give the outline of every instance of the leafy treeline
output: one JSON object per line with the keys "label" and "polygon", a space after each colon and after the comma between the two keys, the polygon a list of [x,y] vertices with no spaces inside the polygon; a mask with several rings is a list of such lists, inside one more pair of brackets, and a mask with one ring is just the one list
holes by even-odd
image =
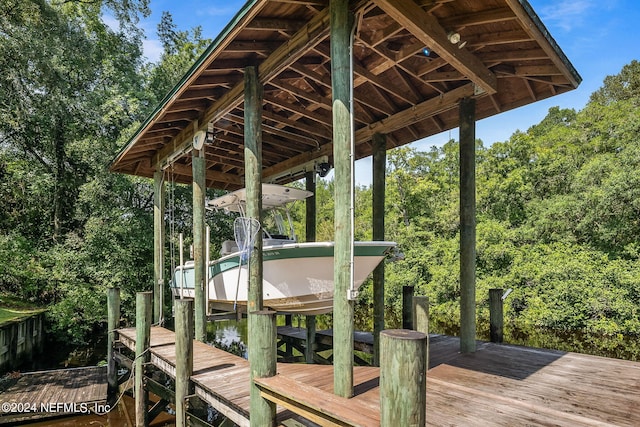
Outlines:
{"label": "leafy treeline", "polygon": [[[142,35],[137,26],[139,17],[149,13],[147,0],[56,1],[38,0],[0,0],[0,296],[9,294],[48,306],[54,334],[71,342],[84,343],[106,318],[105,290],[109,285],[122,287],[124,311],[129,315],[133,312],[134,292],[149,289],[153,280],[152,259],[152,186],[149,180],[109,173],[108,166],[127,139],[197,58],[209,41],[201,39],[199,28],[189,32],[177,31],[169,14],[164,14],[158,31],[165,52],[157,64],[148,64],[141,54]],[[179,186],[172,190],[176,232],[190,230],[191,189]],[[118,22],[110,27],[105,24],[105,15]]]}
{"label": "leafy treeline", "polygon": [[[551,108],[543,121],[524,132],[515,132],[508,141],[494,143],[487,147],[477,141],[477,291],[478,314],[481,324],[488,321],[488,289],[493,288],[514,289],[505,302],[506,322],[520,328],[538,327],[608,334],[640,334],[640,62],[632,61],[617,75],[608,77],[583,110]],[[387,239],[398,241],[407,258],[387,266],[387,299],[397,317],[401,305],[402,285],[416,285],[416,292],[430,297],[432,318],[449,324],[459,318],[458,143],[451,141],[441,147],[423,153],[403,147],[389,152],[386,211]],[[358,229],[362,238],[369,238],[370,208],[370,188],[358,192],[362,199]],[[369,306],[370,295],[365,293],[363,304]]]}
{"label": "leafy treeline", "polygon": [[[149,13],[147,0],[0,0],[0,298],[8,294],[49,306],[54,334],[80,344],[105,323],[105,288],[121,286],[125,315],[132,316],[135,291],[150,289],[152,282],[152,186],[149,180],[109,173],[107,166],[134,131],[208,45],[198,29],[179,32],[166,12],[157,30],[165,52],[157,63],[149,64],[142,55],[138,18]],[[608,79],[582,111],[551,109],[542,123],[486,148],[478,141],[478,315],[486,321],[488,288],[514,288],[506,304],[508,319],[515,324],[616,333],[639,333],[640,271],[638,266],[640,226],[640,149],[636,143],[640,124],[640,65],[635,61]],[[390,324],[399,313],[402,285],[411,284],[431,298],[434,319],[456,321],[458,306],[458,145],[453,141],[425,153],[402,147],[389,152],[387,188],[387,238],[398,241],[407,258],[387,266],[387,296]],[[191,234],[191,187],[169,185],[172,231]],[[333,181],[318,184],[318,239],[332,239]],[[371,239],[371,188],[357,188],[357,239]],[[230,237],[228,223],[209,215],[214,236]],[[365,313],[371,302],[370,288],[365,288],[360,301]]]}

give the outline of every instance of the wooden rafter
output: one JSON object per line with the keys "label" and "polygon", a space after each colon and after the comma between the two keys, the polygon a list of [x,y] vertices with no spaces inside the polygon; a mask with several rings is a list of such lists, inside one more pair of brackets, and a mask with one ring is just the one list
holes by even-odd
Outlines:
{"label": "wooden rafter", "polygon": [[438,23],[437,19],[425,12],[411,0],[374,0],[376,4],[427,46],[437,52],[439,56],[452,65],[486,92],[490,94],[497,92],[497,80],[495,75],[476,57],[464,48],[460,49],[448,41],[446,30]]}

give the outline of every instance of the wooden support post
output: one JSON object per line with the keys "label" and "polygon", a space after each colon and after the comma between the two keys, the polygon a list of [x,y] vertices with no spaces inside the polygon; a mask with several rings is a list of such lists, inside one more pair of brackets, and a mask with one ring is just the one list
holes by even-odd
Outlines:
{"label": "wooden support post", "polygon": [[[315,242],[316,240],[316,191],[315,171],[310,171],[305,174],[305,186],[306,190],[312,192],[313,195],[305,199],[306,215],[306,225],[305,229],[306,233],[306,242]],[[315,338],[316,332],[316,319],[315,315],[308,315],[305,320],[306,326],[306,340],[307,344],[305,350],[305,355],[306,363],[310,364],[314,363]]]}
{"label": "wooden support post", "polygon": [[[253,382],[253,378],[275,376],[277,354],[276,341],[275,312],[263,311],[263,261],[261,232],[255,241],[249,261],[248,324],[248,347],[251,376],[250,403],[250,426],[271,426],[275,424],[275,405],[261,396],[258,388]],[[247,217],[261,221],[262,199],[262,89],[256,67],[245,67],[245,107],[244,112],[245,154],[245,183],[247,196],[246,209]]]}
{"label": "wooden support post", "polygon": [[153,296],[152,292],[138,292],[136,296],[136,355],[134,367],[135,375],[134,383],[135,413],[136,427],[148,426],[148,392],[144,386],[145,365],[150,361],[150,355],[149,351],[150,343],[150,332],[152,313],[152,300]]}
{"label": "wooden support post", "polygon": [[490,341],[496,343],[503,343],[503,301],[502,297],[503,293],[503,289],[489,289],[490,315]]}
{"label": "wooden support post", "polygon": [[310,315],[306,317],[306,339],[305,358],[307,364],[314,364],[314,355],[316,335],[316,315]]}
{"label": "wooden support post", "polygon": [[305,207],[306,211],[305,220],[305,224],[306,242],[316,242],[316,219],[317,215],[316,202],[316,192],[315,171],[305,173],[305,189],[313,193],[313,195],[305,199]]}
{"label": "wooden support post", "polygon": [[476,307],[475,303],[476,231],[475,211],[476,207],[475,162],[475,98],[464,98],[460,103],[459,113],[460,147],[460,264],[460,347],[461,353],[471,353],[476,351]]}
{"label": "wooden support post", "polygon": [[186,413],[187,405],[186,397],[193,393],[191,385],[190,378],[193,373],[193,347],[194,323],[193,300],[175,300],[175,324],[176,340],[175,347],[176,355],[180,356],[176,358],[175,391],[175,400],[176,422],[176,427],[185,427],[187,423]]}
{"label": "wooden support post", "polygon": [[205,286],[204,282],[205,278],[206,259],[205,252],[205,235],[206,231],[205,220],[206,173],[206,161],[204,156],[205,150],[194,150],[192,152],[193,192],[193,230],[194,264],[194,292],[195,296],[194,300],[195,318],[195,339],[201,341],[205,341],[206,335],[206,309],[208,297],[204,292]]}
{"label": "wooden support post", "polygon": [[413,296],[412,301],[413,310],[412,311],[414,330],[424,333],[426,336],[426,369],[429,370],[429,298],[425,296]]}
{"label": "wooden support post", "polygon": [[414,293],[414,286],[408,285],[403,286],[402,307],[402,328],[410,330],[414,329],[413,322],[413,313],[412,315],[413,305],[412,300]]}
{"label": "wooden support post", "polygon": [[[245,165],[246,209],[246,216],[261,222],[262,200],[262,116],[261,112],[262,104],[262,87],[259,81],[256,67],[246,67],[245,72],[245,87],[244,132],[245,146],[244,151]],[[255,240],[252,250],[249,265],[249,283],[247,311],[251,320],[250,312],[260,311],[263,306],[263,291],[262,240],[260,235]],[[251,333],[251,323],[249,319],[249,341],[253,337]]]}
{"label": "wooden support post", "polygon": [[[385,192],[386,170],[386,135],[375,133],[372,140],[373,152],[372,181],[373,181],[372,196],[373,236],[373,241],[381,241],[385,240]],[[385,262],[383,261],[373,270],[373,334],[374,342],[373,365],[379,367],[379,335],[381,331],[385,329],[385,323],[384,314]]]}
{"label": "wooden support post", "polygon": [[120,288],[108,288],[107,293],[108,325],[107,338],[107,382],[108,386],[107,391],[108,397],[110,404],[114,403],[119,390],[118,383],[117,369],[114,351],[116,331],[119,326],[120,318]]}
{"label": "wooden support post", "polygon": [[351,112],[350,86],[353,81],[350,66],[350,32],[352,25],[348,0],[330,0],[331,79],[332,83],[333,145],[335,176],[335,213],[334,228],[335,232],[334,261],[334,308],[333,312],[334,332],[333,350],[334,376],[334,393],[343,397],[353,396],[354,312],[354,304],[350,290],[352,285],[351,268],[353,249],[352,227],[354,218],[352,209],[354,196],[353,179],[353,149],[352,145],[353,119]]}
{"label": "wooden support post", "polygon": [[164,175],[162,170],[159,169],[154,172],[154,258],[153,317],[153,322],[158,325],[163,321],[164,299],[164,250],[165,232],[164,224],[165,192]]}
{"label": "wooden support post", "polygon": [[421,332],[397,329],[381,331],[380,386],[380,425],[384,427],[407,426],[425,426],[426,417],[426,335]]}
{"label": "wooden support post", "polygon": [[260,378],[273,377],[276,373],[276,359],[277,355],[276,342],[276,325],[275,318],[276,312],[268,310],[259,310],[261,311],[249,312],[249,316],[254,318],[254,325],[255,330],[249,347],[250,357],[254,356],[254,360],[250,363],[251,374],[250,407],[250,425],[257,427],[275,426],[276,407],[275,403],[263,398],[258,388],[253,382],[253,378]]}

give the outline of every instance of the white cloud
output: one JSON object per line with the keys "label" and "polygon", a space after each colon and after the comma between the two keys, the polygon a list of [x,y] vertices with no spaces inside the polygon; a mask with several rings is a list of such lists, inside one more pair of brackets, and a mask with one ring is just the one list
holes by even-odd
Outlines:
{"label": "white cloud", "polygon": [[102,20],[106,26],[110,28],[112,31],[117,32],[119,31],[120,24],[119,23],[113,16],[109,15],[102,15]]}
{"label": "white cloud", "polygon": [[147,39],[143,41],[143,49],[144,55],[148,60],[150,62],[154,63],[158,61],[163,53],[163,49],[162,45],[158,39]]}
{"label": "white cloud", "polygon": [[560,28],[564,31],[568,32],[575,28],[583,25],[588,20],[588,16],[593,8],[598,7],[593,0],[562,0],[551,2],[540,8],[540,15],[543,22],[548,25]]}
{"label": "white cloud", "polygon": [[243,2],[228,2],[226,6],[215,6],[204,8],[198,12],[198,15],[201,15],[213,17],[230,17],[236,14],[240,9]]}

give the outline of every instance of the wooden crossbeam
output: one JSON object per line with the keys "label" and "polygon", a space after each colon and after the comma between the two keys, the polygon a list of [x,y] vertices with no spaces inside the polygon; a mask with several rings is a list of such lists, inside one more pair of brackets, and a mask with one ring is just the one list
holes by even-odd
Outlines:
{"label": "wooden crossbeam", "polygon": [[[321,11],[305,25],[261,63],[258,69],[258,77],[263,84],[269,81],[288,66],[296,61],[304,52],[308,46],[317,43],[327,34],[329,26],[329,13],[328,8]],[[205,130],[208,123],[222,117],[235,108],[243,101],[244,87],[244,80],[241,80],[200,115],[198,122],[201,123],[201,128]],[[161,164],[176,151],[187,147],[196,131],[201,129],[195,129],[191,126],[187,126],[168,144],[155,155],[152,164]]]}
{"label": "wooden crossbeam", "polygon": [[449,42],[446,31],[434,17],[425,12],[412,0],[373,0],[376,4],[390,16],[431,49],[438,53],[438,55],[457,69],[487,93],[492,94],[497,92],[497,78],[477,57],[464,48],[460,49],[455,45]]}
{"label": "wooden crossbeam", "polygon": [[370,407],[356,400],[342,397],[280,375],[268,378],[254,378],[254,383],[258,386],[262,397],[294,412],[313,422],[322,426],[379,426],[379,420]]}

